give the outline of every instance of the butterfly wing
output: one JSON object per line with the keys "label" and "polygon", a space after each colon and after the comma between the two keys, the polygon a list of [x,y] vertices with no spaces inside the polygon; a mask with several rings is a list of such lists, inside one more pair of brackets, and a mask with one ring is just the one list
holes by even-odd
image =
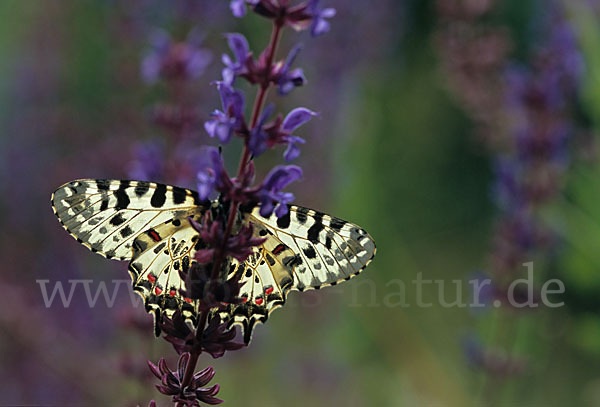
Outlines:
{"label": "butterfly wing", "polygon": [[189,268],[198,236],[187,220],[188,216],[199,218],[210,205],[208,201],[200,201],[197,192],[177,187],[140,181],[84,179],[70,182],[57,189],[52,196],[53,211],[65,229],[79,242],[91,250],[108,258],[130,261],[128,269],[132,279],[134,290],[143,296],[147,312],[152,312],[158,317],[162,312],[171,317],[176,309],[181,309],[186,318],[195,321],[197,314],[197,302],[181,296],[179,290],[184,288],[178,270]]}
{"label": "butterfly wing", "polygon": [[[106,257],[130,261],[128,269],[132,279],[134,290],[144,298],[146,309],[157,317],[162,313],[171,317],[176,310],[182,310],[185,318],[195,323],[198,313],[198,303],[179,294],[184,284],[179,275],[179,270],[186,272],[192,264],[199,236],[186,219],[191,216],[197,219],[211,206],[210,202],[200,201],[197,192],[177,187],[139,181],[84,179],[68,183],[56,190],[52,197],[53,210],[63,226],[72,236],[89,249]],[[230,277],[242,269],[240,296],[245,300],[239,304],[230,304],[221,310],[213,310],[224,321],[242,326],[246,344],[250,341],[254,324],[265,322],[272,311],[284,305],[290,290],[318,289],[325,286],[335,285],[360,273],[374,257],[376,249],[374,242],[367,232],[355,225],[313,210],[297,206],[290,206],[288,215],[279,219],[274,215],[267,218],[261,216],[257,207],[244,220],[253,224],[256,236],[266,238],[263,244],[254,248],[254,252],[243,264],[231,259]]]}
{"label": "butterfly wing", "polygon": [[[133,243],[133,256],[128,268],[133,284],[133,289],[141,295],[144,300],[146,310],[153,313],[156,317],[155,321],[160,320],[160,315],[171,317],[177,310],[181,310],[185,319],[190,320],[194,325],[197,321],[198,309],[198,301],[193,300],[182,296],[180,291],[185,289],[185,284],[180,275],[179,270],[187,273],[192,264],[199,238],[198,234],[190,225],[185,214],[147,230],[137,236]],[[201,216],[201,212],[196,212],[197,218]],[[157,337],[159,332],[157,327]]]}
{"label": "butterfly wing", "polygon": [[111,259],[128,260],[132,259],[132,243],[139,234],[151,227],[182,216],[203,206],[207,207],[209,203],[200,201],[197,192],[177,187],[140,181],[89,179],[82,179],[65,184],[54,192],[51,199],[54,212],[65,229],[79,242],[91,250]]}
{"label": "butterfly wing", "polygon": [[369,234],[360,227],[314,210],[296,206],[290,206],[288,215],[280,219],[273,215],[267,218],[262,217],[257,207],[246,217],[255,227],[255,235],[267,239],[262,245],[256,247],[253,254],[243,263],[238,265],[242,270],[242,286],[239,294],[245,300],[242,304],[229,305],[227,309],[220,312],[221,319],[242,326],[246,344],[250,341],[253,328],[256,323],[265,323],[272,311],[284,305],[289,291],[294,290],[301,291],[335,285],[360,273],[374,257],[376,250],[375,243]]}
{"label": "butterfly wing", "polygon": [[249,215],[252,222],[261,223],[280,241],[295,254],[295,258],[286,262],[292,264],[294,281],[291,288],[301,291],[335,285],[341,281],[348,280],[358,274],[368,265],[375,255],[376,251],[375,243],[371,236],[363,229],[356,225],[314,210],[297,206],[290,206],[288,214],[284,217],[278,219],[274,214],[268,218],[261,217],[258,207]]}

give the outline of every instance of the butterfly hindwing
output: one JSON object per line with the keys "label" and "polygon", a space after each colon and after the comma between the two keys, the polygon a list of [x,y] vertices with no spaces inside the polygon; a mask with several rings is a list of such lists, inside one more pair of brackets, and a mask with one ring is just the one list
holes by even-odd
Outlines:
{"label": "butterfly hindwing", "polygon": [[57,189],[52,196],[53,211],[65,229],[82,244],[91,250],[109,258],[115,258],[121,260],[130,260],[132,255],[132,241],[141,233],[152,226],[157,225],[174,218],[185,212],[207,203],[200,201],[196,192],[181,188],[140,181],[89,179],[83,179],[70,182]]}
{"label": "butterfly hindwing", "polygon": [[239,304],[231,304],[224,310],[220,312],[221,319],[242,326],[245,344],[250,341],[253,328],[256,323],[265,323],[272,311],[284,305],[288,293],[291,289],[293,284],[293,272],[291,266],[287,265],[286,261],[294,257],[294,253],[289,248],[285,248],[281,241],[263,225],[258,223],[253,226],[255,235],[266,239],[262,245],[255,247],[252,255],[241,264],[233,259],[232,264],[236,267],[232,269],[232,273],[241,272],[241,282],[240,296],[244,301]]}
{"label": "butterfly hindwing", "polygon": [[290,206],[288,215],[280,219],[273,215],[268,218],[262,217],[257,207],[247,216],[247,220],[254,224],[256,237],[267,238],[262,245],[255,247],[254,252],[245,262],[238,266],[242,268],[242,286],[240,294],[245,301],[241,304],[231,305],[220,313],[222,319],[242,326],[246,344],[250,341],[253,328],[256,323],[265,323],[272,311],[284,305],[290,289],[301,291],[335,285],[360,273],[374,257],[376,248],[373,240],[367,232],[355,225],[313,210],[296,206]]}
{"label": "butterfly hindwing", "polygon": [[195,323],[197,316],[197,302],[182,296],[181,291],[185,289],[184,282],[179,274],[180,270],[187,273],[193,262],[195,247],[199,237],[188,221],[187,216],[201,215],[201,211],[191,211],[162,224],[145,231],[136,238],[133,243],[133,256],[128,269],[132,279],[134,290],[143,297],[147,311],[152,312],[157,316],[161,314],[171,317],[176,310],[181,310],[185,318]]}

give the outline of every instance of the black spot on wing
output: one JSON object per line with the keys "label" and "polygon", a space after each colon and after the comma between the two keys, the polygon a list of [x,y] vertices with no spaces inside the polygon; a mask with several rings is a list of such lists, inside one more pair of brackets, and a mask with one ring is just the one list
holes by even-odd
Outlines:
{"label": "black spot on wing", "polygon": [[330,227],[337,232],[338,232],[343,228],[346,223],[345,221],[336,218],[332,218],[331,222],[330,223]]}
{"label": "black spot on wing", "polygon": [[134,191],[137,196],[140,197],[147,193],[149,189],[149,182],[143,181],[139,181],[136,186]]}
{"label": "black spot on wing", "polygon": [[269,254],[267,252],[265,256],[271,267],[275,265],[275,259]]}
{"label": "black spot on wing", "polygon": [[173,187],[172,191],[173,195],[173,203],[176,204],[181,204],[185,202],[186,196],[186,190],[182,188],[178,187]]}
{"label": "black spot on wing", "polygon": [[133,234],[133,232],[131,228],[128,225],[121,229],[120,233],[123,238],[125,238]]}
{"label": "black spot on wing", "polygon": [[121,213],[117,213],[114,217],[112,217],[110,221],[109,221],[111,225],[116,226],[120,225],[125,222],[125,220],[122,215]]}
{"label": "black spot on wing", "polygon": [[199,195],[197,191],[190,191],[192,197],[195,205],[200,205],[201,203],[201,199],[200,201]]}
{"label": "black spot on wing", "polygon": [[136,239],[133,244],[133,247],[136,252],[140,252],[145,251],[147,247],[147,243],[139,239]]}
{"label": "black spot on wing", "polygon": [[311,259],[316,258],[316,253],[315,249],[311,246],[309,246],[305,248],[304,247],[303,251],[307,258]]}
{"label": "black spot on wing", "polygon": [[110,182],[108,180],[104,179],[97,179],[95,180],[97,188],[100,190],[108,191],[110,186]]}
{"label": "black spot on wing", "polygon": [[166,192],[167,188],[166,185],[162,184],[157,184],[157,186],[153,194],[151,199],[151,203],[152,207],[159,208],[160,208],[165,204],[166,198]]}
{"label": "black spot on wing", "polygon": [[117,200],[117,203],[115,207],[118,210],[126,209],[130,203],[129,195],[128,197],[126,190],[129,186],[129,181],[124,180],[120,182],[119,189],[114,192],[114,194]]}
{"label": "black spot on wing", "polygon": [[332,246],[332,239],[328,236],[327,235],[325,245],[327,249],[331,250]]}
{"label": "black spot on wing", "polygon": [[101,203],[100,210],[100,211],[104,211],[104,210],[108,209],[109,199],[110,198],[107,197],[103,198],[103,199]]}
{"label": "black spot on wing", "polygon": [[289,256],[283,259],[283,264],[291,268],[301,265],[303,261],[300,255],[297,254],[293,256]]}
{"label": "black spot on wing", "polygon": [[277,224],[279,228],[284,229],[288,228],[290,224],[291,220],[290,211],[288,210],[287,214],[284,216],[277,219]]}
{"label": "black spot on wing", "polygon": [[307,221],[308,215],[308,208],[298,207],[296,209],[296,217],[298,222],[302,224],[303,224]]}
{"label": "black spot on wing", "polygon": [[307,239],[313,243],[315,243],[319,242],[319,235],[320,233],[324,228],[322,221],[323,219],[323,214],[319,213],[316,213],[314,217],[313,216],[314,223],[309,229],[307,235]]}
{"label": "black spot on wing", "polygon": [[154,249],[154,253],[157,254],[167,245],[165,244],[167,243],[163,242],[162,243],[155,247]]}

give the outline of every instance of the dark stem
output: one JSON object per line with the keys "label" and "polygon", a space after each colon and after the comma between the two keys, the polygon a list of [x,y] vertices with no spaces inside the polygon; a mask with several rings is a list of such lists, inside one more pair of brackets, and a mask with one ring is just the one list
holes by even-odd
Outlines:
{"label": "dark stem", "polygon": [[[270,86],[269,77],[278,44],[281,37],[282,26],[275,22],[273,29],[270,42],[268,46],[267,63],[266,69],[267,73],[265,76],[264,82],[260,85],[254,105],[250,124],[250,128],[254,128],[256,125],[261,112]],[[228,238],[231,234],[234,222],[239,206],[239,201],[232,201],[223,240],[222,246],[215,255],[215,260],[211,276],[211,282],[217,279],[223,259]],[[245,141],[244,148],[240,162],[238,173],[238,177],[243,175],[250,160],[250,150]]]}
{"label": "dark stem", "polygon": [[[253,108],[250,124],[250,128],[255,127],[262,111],[270,85],[269,76],[272,69],[272,65],[281,36],[282,24],[275,22],[273,26],[273,30],[268,48],[266,71],[265,78],[258,91]],[[224,258],[227,241],[232,231],[234,222],[240,203],[237,201],[232,201],[221,248],[216,252],[210,281],[216,281],[219,276],[220,268]],[[196,352],[192,352],[182,382],[182,389],[188,386],[192,379],[201,350]],[[251,159],[251,153],[246,140],[239,167],[238,178],[246,171],[246,168]],[[208,311],[203,311],[196,329],[196,337],[200,337],[204,330],[208,317]]]}

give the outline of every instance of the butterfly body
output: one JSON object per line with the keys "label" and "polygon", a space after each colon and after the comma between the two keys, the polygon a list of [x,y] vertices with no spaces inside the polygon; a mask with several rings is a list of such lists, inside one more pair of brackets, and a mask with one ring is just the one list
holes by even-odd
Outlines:
{"label": "butterfly body", "polygon": [[[181,278],[193,265],[196,251],[204,246],[199,234],[191,225],[188,218],[199,221],[208,209],[217,214],[226,212],[221,202],[200,200],[197,192],[187,189],[144,181],[84,179],[70,182],[57,189],[52,196],[53,211],[65,229],[85,247],[105,257],[129,262],[129,270],[134,290],[144,298],[146,309],[158,317],[162,314],[170,316],[179,309],[186,319],[195,322],[199,313],[198,302],[182,295],[185,285]],[[225,266],[231,276],[238,273],[240,277],[242,303],[225,305],[219,309],[212,309],[225,321],[243,326],[245,342],[249,341],[255,323],[265,322],[272,311],[284,304],[289,291],[315,289],[336,284],[359,274],[373,258],[376,250],[373,239],[362,228],[314,210],[290,205],[288,214],[282,218],[261,216],[257,207],[241,212],[236,227],[249,223],[253,224],[255,236],[265,239],[243,263],[229,257]]]}

